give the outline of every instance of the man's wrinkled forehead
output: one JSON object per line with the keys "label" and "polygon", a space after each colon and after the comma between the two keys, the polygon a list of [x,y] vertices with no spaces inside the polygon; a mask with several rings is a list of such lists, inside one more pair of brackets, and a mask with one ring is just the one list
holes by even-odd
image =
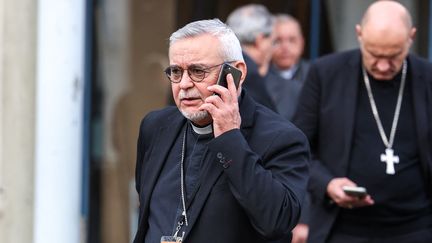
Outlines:
{"label": "man's wrinkled forehead", "polygon": [[219,41],[217,38],[211,35],[200,35],[198,36],[190,37],[178,40],[171,45],[168,52],[170,64],[177,63],[197,64],[202,63],[208,63],[208,60],[217,60],[222,59],[220,54]]}

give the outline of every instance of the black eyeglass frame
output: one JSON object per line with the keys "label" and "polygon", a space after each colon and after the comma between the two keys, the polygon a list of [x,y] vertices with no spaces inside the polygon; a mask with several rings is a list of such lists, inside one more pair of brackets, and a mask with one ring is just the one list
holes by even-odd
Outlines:
{"label": "black eyeglass frame", "polygon": [[[164,71],[164,72],[170,81],[170,82],[175,83],[180,83],[183,77],[184,71],[186,70],[190,79],[194,82],[198,83],[203,81],[208,75],[210,72],[209,70],[222,65],[226,63],[231,63],[235,61],[225,61],[225,62],[215,65],[209,67],[201,68],[194,68],[204,72],[203,77],[204,78],[196,80],[193,76],[191,76],[190,68],[191,66],[193,67],[195,65],[190,65],[187,69],[183,69],[182,67],[175,65],[167,67]],[[173,81],[170,73],[173,67],[175,67],[181,70],[181,75],[179,80],[177,81]]]}

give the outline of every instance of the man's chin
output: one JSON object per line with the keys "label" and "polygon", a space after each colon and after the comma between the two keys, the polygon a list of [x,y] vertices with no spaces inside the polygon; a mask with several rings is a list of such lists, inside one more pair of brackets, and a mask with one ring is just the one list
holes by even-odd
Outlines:
{"label": "man's chin", "polygon": [[180,110],[184,117],[191,121],[195,123],[199,123],[202,121],[208,120],[210,118],[210,114],[206,111],[196,111],[192,112],[184,110]]}
{"label": "man's chin", "polygon": [[280,65],[276,65],[280,68],[279,69],[283,70],[291,68],[294,64],[294,61],[293,63],[290,59],[290,61],[281,62]]}
{"label": "man's chin", "polygon": [[375,74],[371,76],[375,77],[373,78],[380,81],[388,81],[394,78],[394,75],[392,74]]}

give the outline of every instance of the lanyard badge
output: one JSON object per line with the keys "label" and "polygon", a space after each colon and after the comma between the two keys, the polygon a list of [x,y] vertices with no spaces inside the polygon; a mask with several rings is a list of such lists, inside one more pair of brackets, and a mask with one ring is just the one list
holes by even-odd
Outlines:
{"label": "lanyard badge", "polygon": [[182,237],[170,236],[162,236],[161,239],[161,243],[178,243],[182,242]]}

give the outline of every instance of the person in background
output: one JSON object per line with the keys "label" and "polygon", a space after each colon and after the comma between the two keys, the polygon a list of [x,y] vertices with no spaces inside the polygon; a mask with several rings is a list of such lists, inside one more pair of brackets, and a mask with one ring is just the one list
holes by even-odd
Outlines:
{"label": "person in background", "polygon": [[[378,242],[382,243],[407,242],[425,243],[432,241],[432,64],[427,61],[409,53],[416,31],[413,26],[410,14],[404,6],[397,2],[384,0],[372,3],[366,11],[356,30],[360,48],[319,58],[311,65],[293,121],[308,136],[313,154],[311,165],[311,175],[308,187],[311,194],[310,227],[308,242],[313,243],[325,242],[336,243]],[[366,188],[367,196],[356,196],[343,189],[347,186],[360,186]]]}
{"label": "person in background", "polygon": [[[278,112],[280,114],[288,120],[292,119],[298,103],[298,99],[308,71],[309,63],[302,59],[305,44],[300,24],[297,19],[287,14],[278,14],[274,16],[274,34],[275,38],[272,59],[265,83]],[[308,209],[309,197],[306,197],[305,203],[302,209],[302,214],[299,223],[294,229],[292,243],[305,243],[307,239],[309,229],[307,224],[308,216]]]}
{"label": "person in background", "polygon": [[[233,31],[218,19],[195,21],[174,32],[170,37],[169,52],[169,66],[165,71],[171,83],[173,96],[177,107],[172,106],[147,114],[141,123],[137,145],[136,186],[140,203],[138,229],[133,243],[185,242],[196,243],[231,243],[246,242],[263,243],[290,237],[290,232],[298,222],[306,190],[310,155],[307,138],[298,128],[267,108],[255,102],[242,87],[247,77],[247,67],[244,61],[240,44]],[[232,75],[227,75],[227,87],[216,85],[222,65],[228,63],[242,72],[237,90]]]}
{"label": "person in background", "polygon": [[229,27],[233,30],[240,42],[243,52],[244,59],[248,67],[247,82],[245,82],[244,87],[257,102],[275,111],[276,111],[275,105],[266,88],[266,81],[265,76],[267,73],[272,53],[274,37],[273,34],[273,23],[272,16],[265,6],[258,4],[249,4],[240,7],[231,12],[228,17],[226,22]]}
{"label": "person in background", "polygon": [[277,112],[289,120],[291,120],[297,106],[299,95],[305,80],[309,65],[308,62],[302,59],[305,44],[300,24],[295,18],[287,14],[278,14],[274,16],[274,33],[275,39],[271,64],[265,82],[271,97],[276,106]]}

